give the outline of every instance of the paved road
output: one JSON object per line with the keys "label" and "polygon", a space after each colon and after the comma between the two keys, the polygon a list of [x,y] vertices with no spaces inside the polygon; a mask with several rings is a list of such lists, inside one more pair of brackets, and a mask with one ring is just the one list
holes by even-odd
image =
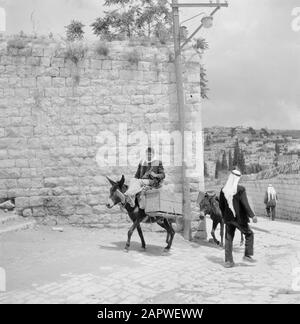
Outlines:
{"label": "paved road", "polygon": [[[56,232],[47,227],[38,227],[37,229],[0,235],[0,266],[5,268],[7,276],[7,291],[0,294],[0,303],[233,303],[300,303],[300,292],[293,288],[292,284],[298,284],[292,270],[300,266],[300,225],[283,222],[271,222],[265,219],[259,219],[259,223],[254,225],[255,237],[255,256],[258,263],[249,265],[242,261],[243,248],[239,247],[239,234],[235,240],[235,259],[237,267],[229,269],[223,267],[224,250],[207,243],[185,242],[180,235],[176,235],[172,251],[168,254],[162,254],[164,244],[165,234],[157,231],[146,231],[145,236],[148,247],[146,252],[141,252],[138,236],[134,234],[130,253],[124,253],[123,249],[127,229],[122,227],[111,229],[94,229],[65,227],[64,232]],[[153,225],[153,229],[158,229],[157,225]]]}

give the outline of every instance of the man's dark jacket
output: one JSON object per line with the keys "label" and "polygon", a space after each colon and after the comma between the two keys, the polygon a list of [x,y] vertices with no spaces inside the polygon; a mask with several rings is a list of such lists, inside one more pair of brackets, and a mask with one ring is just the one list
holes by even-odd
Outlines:
{"label": "man's dark jacket", "polygon": [[[135,178],[140,179],[147,179],[152,180],[150,185],[156,188],[159,187],[162,181],[165,177],[164,167],[163,166],[161,161],[157,160],[153,160],[152,162],[143,161],[139,163],[139,165],[135,175]],[[152,172],[157,173],[157,177],[153,178],[150,174]]]}
{"label": "man's dark jacket", "polygon": [[237,221],[240,225],[245,225],[249,223],[249,218],[253,218],[255,216],[249,204],[246,193],[246,189],[242,186],[239,185],[237,189],[237,193],[233,196],[233,206],[236,214],[235,218],[233,213],[229,207],[227,200],[223,192],[223,190],[221,190],[220,195],[220,210],[221,208],[223,218],[225,223],[228,223],[232,221]]}

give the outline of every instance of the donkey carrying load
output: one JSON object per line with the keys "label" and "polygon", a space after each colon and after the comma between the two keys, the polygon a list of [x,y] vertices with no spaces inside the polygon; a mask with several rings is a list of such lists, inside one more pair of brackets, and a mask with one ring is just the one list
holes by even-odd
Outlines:
{"label": "donkey carrying load", "polygon": [[169,219],[163,216],[158,216],[150,215],[146,214],[145,210],[139,207],[138,198],[136,197],[134,202],[134,206],[131,206],[129,202],[125,201],[123,204],[124,198],[124,193],[127,191],[128,187],[125,183],[125,178],[123,174],[120,181],[116,182],[107,177],[108,180],[111,185],[109,198],[106,207],[111,208],[117,205],[122,205],[126,210],[129,216],[133,223],[128,232],[128,236],[126,244],[124,249],[127,253],[129,249],[131,237],[136,228],[141,239],[142,249],[144,250],[146,249],[146,245],[141,227],[141,223],[156,223],[167,231],[167,236],[166,241],[167,245],[164,249],[165,252],[168,252],[171,248],[175,232]]}
{"label": "donkey carrying load", "polygon": [[[224,221],[223,219],[221,210],[219,206],[219,199],[214,191],[208,191],[204,193],[200,192],[197,199],[197,205],[199,205],[200,209],[200,218],[207,216],[205,215],[210,215],[210,217],[213,223],[212,226],[211,235],[213,239],[214,242],[218,245],[223,246],[224,244]],[[216,239],[215,232],[217,228],[218,224],[220,224],[220,232],[221,242]],[[244,241],[243,235],[241,232],[241,238],[240,245],[243,245]]]}

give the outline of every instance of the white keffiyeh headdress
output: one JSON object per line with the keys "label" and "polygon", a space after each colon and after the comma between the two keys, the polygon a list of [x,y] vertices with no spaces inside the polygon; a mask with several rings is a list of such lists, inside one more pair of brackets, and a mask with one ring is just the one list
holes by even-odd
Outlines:
{"label": "white keffiyeh headdress", "polygon": [[233,197],[237,192],[237,187],[241,176],[241,172],[237,170],[233,170],[230,174],[226,183],[223,189],[222,190],[228,203],[228,205],[232,212],[235,217],[235,211],[233,205]]}

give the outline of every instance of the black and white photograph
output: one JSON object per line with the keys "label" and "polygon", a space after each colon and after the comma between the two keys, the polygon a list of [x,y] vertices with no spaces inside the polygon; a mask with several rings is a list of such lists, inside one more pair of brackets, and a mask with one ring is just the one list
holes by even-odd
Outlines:
{"label": "black and white photograph", "polygon": [[[0,304],[71,304],[98,305],[93,314],[95,320],[170,319],[210,320],[205,306],[229,304],[300,304],[300,1],[294,0],[0,0]],[[229,311],[210,311],[211,315],[226,319]],[[134,313],[133,307],[140,307],[139,313]]]}

